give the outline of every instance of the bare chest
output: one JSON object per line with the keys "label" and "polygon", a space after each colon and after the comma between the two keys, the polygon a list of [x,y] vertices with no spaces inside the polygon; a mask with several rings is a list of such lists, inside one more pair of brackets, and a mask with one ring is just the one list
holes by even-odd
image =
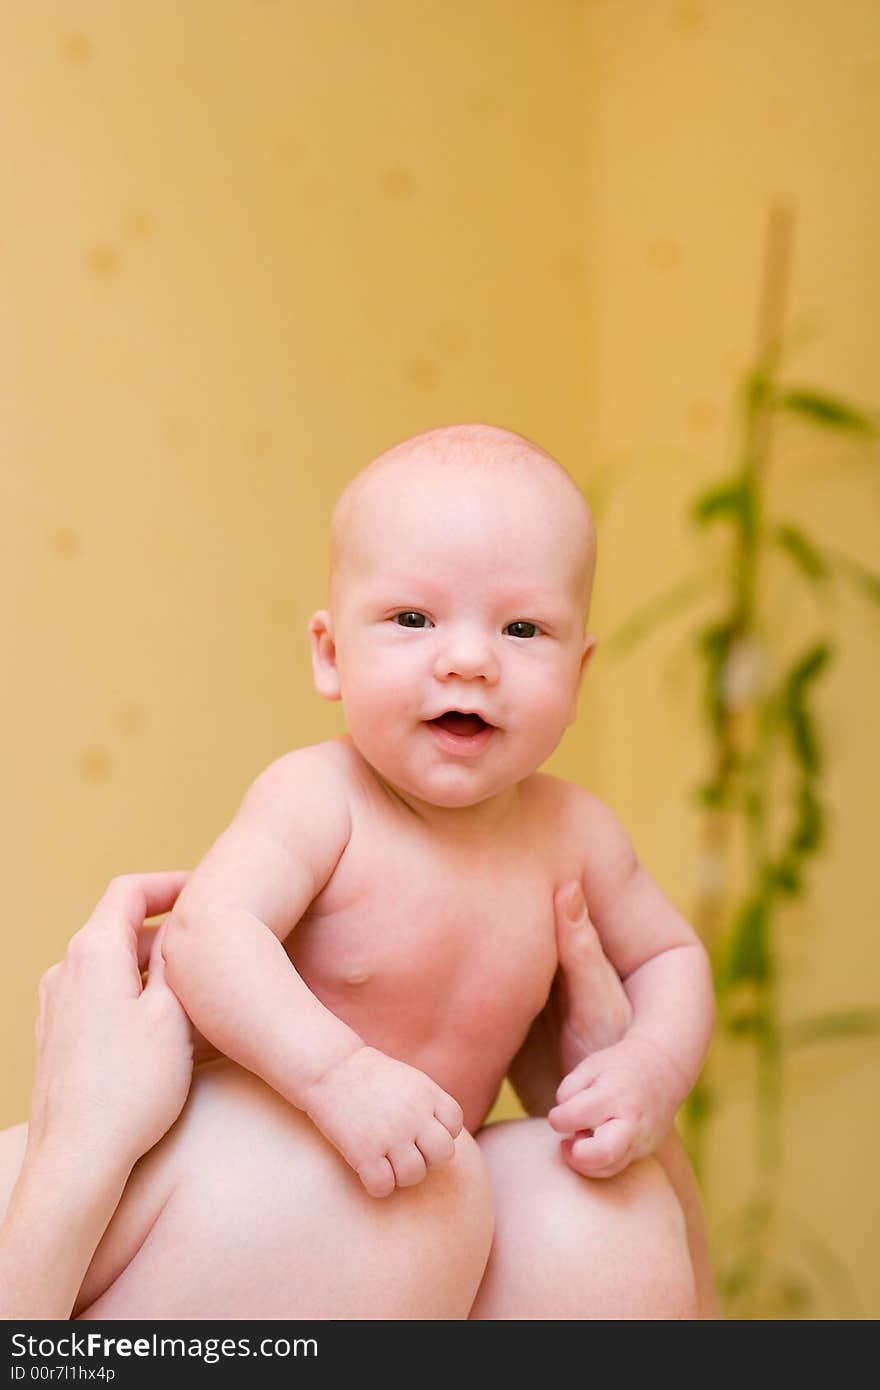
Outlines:
{"label": "bare chest", "polygon": [[350,843],[329,883],[287,941],[291,960],[314,993],[372,1043],[403,1055],[439,1036],[456,1038],[463,1047],[514,1047],[545,1001],[557,966],[552,904],[554,870],[539,846],[524,839],[456,852],[440,849],[416,835],[384,832],[384,826],[356,825]]}

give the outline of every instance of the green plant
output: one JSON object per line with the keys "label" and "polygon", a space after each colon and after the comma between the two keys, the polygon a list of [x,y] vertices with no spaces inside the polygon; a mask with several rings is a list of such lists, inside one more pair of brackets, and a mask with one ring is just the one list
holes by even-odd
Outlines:
{"label": "green plant", "polygon": [[[785,659],[768,615],[766,561],[772,550],[785,557],[802,583],[821,591],[842,578],[875,603],[880,602],[880,578],[847,555],[828,550],[787,519],[768,515],[767,484],[773,425],[780,417],[793,415],[814,428],[875,440],[879,421],[870,413],[822,391],[784,382],[782,318],[792,219],[784,206],[772,209],[756,358],[739,391],[740,445],[733,470],[694,500],[691,520],[725,549],[715,612],[693,637],[702,670],[703,702],[711,753],[710,772],[694,794],[702,816],[703,877],[693,917],[712,958],[718,1003],[718,1032],[735,1047],[748,1048],[755,1063],[756,1185],[746,1209],[721,1233],[718,1276],[728,1311],[737,1316],[802,1316],[815,1305],[820,1285],[844,1315],[852,1300],[846,1276],[832,1252],[781,1207],[778,1190],[780,1132],[786,1056],[805,1044],[880,1032],[880,1009],[866,1008],[784,1024],[780,1007],[780,934],[788,918],[784,906],[807,891],[807,863],[824,847],[823,742],[814,710],[815,692],[836,658],[830,637],[819,633],[792,658]],[[707,597],[705,581],[696,576],[654,599],[612,636],[605,649],[627,652],[668,619]],[[685,1138],[698,1173],[704,1173],[707,1133],[716,1111],[717,1087],[711,1058],[685,1109]],[[741,864],[737,888],[731,891],[733,855],[738,846]]]}

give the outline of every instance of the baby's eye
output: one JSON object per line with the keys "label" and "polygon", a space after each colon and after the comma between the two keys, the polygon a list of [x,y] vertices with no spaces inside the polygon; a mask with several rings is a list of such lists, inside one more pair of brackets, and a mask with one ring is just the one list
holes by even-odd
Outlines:
{"label": "baby's eye", "polygon": [[506,631],[510,631],[511,635],[520,638],[531,638],[537,634],[538,628],[536,624],[522,620],[517,620],[508,625]]}
{"label": "baby's eye", "polygon": [[408,610],[396,614],[394,619],[400,626],[411,628],[421,628],[430,625],[430,620],[423,614],[417,611]]}

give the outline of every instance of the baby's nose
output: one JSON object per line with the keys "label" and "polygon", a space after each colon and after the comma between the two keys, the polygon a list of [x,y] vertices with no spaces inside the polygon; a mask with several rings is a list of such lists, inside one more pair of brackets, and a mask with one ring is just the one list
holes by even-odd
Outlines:
{"label": "baby's nose", "polygon": [[473,629],[461,629],[449,633],[435,662],[434,674],[440,680],[456,675],[464,679],[474,679],[482,677],[491,683],[497,682],[499,673],[498,660],[492,649],[491,643],[485,635]]}

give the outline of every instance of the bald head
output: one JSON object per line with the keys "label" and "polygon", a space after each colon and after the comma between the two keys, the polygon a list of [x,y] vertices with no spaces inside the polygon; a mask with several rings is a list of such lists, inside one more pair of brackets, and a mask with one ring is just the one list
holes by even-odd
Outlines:
{"label": "bald head", "polygon": [[357,562],[363,528],[370,526],[370,514],[393,494],[404,495],[427,483],[448,482],[450,488],[466,489],[469,482],[519,483],[529,488],[529,504],[537,521],[551,529],[572,550],[577,572],[575,581],[583,606],[583,615],[586,622],[596,562],[596,532],[590,508],[571,476],[551,455],[521,434],[489,425],[474,423],[440,427],[413,436],[382,453],[357,474],[338,499],[331,518],[331,607],[335,610],[342,596],[348,575]]}

